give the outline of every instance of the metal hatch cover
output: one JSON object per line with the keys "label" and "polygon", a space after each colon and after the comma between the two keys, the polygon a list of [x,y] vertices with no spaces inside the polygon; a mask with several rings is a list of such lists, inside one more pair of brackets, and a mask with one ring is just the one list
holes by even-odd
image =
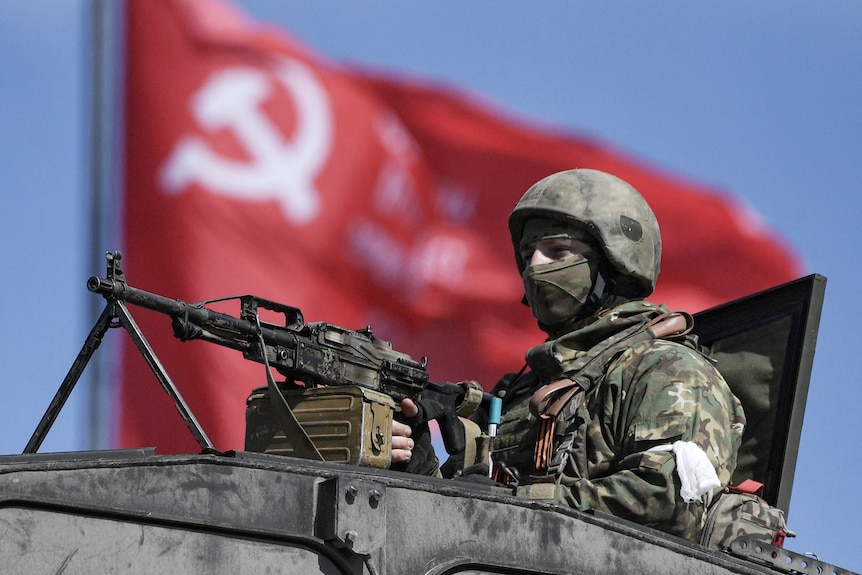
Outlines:
{"label": "metal hatch cover", "polygon": [[740,450],[737,469],[732,478],[735,485],[748,478],[764,483],[763,499],[788,513],[800,437],[826,283],[825,276],[814,274],[695,314],[694,331],[743,405],[747,419],[747,425]]}

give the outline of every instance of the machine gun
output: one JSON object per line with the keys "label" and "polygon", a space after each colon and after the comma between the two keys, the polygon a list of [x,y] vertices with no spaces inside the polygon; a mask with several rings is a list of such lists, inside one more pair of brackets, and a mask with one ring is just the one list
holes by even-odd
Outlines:
{"label": "machine gun", "polygon": [[[456,453],[464,450],[464,434],[455,409],[464,400],[465,388],[457,384],[429,382],[425,359],[420,363],[405,354],[393,350],[391,344],[375,336],[370,326],[357,331],[322,322],[306,323],[300,309],[251,295],[245,295],[192,304],[131,287],[126,283],[119,252],[106,253],[107,278],[91,277],[87,282],[88,290],[106,297],[107,306],[88,337],[83,348],[23,453],[35,453],[80,375],[108,328],[122,326],[128,331],[164,389],[172,397],[179,412],[204,452],[216,451],[152,350],[126,307],[128,303],[170,316],[175,336],[183,341],[200,339],[242,352],[244,358],[265,365],[270,395],[283,424],[285,434],[297,435],[298,441],[297,454],[318,459],[322,457],[291,411],[279,385],[273,380],[270,368],[274,368],[291,383],[301,382],[307,387],[330,386],[357,386],[384,394],[397,403],[405,398],[420,399],[424,394],[443,404],[445,414],[437,419],[447,452]],[[238,298],[241,310],[239,317],[211,310],[203,305]],[[262,308],[283,316],[284,325],[261,321],[259,312]]]}

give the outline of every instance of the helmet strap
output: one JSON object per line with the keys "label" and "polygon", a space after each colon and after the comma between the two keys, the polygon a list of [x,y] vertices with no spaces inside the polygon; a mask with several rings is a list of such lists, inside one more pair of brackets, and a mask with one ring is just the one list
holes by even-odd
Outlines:
{"label": "helmet strap", "polygon": [[597,308],[600,308],[607,298],[609,294],[606,288],[607,284],[602,268],[604,265],[600,267],[597,273],[595,281],[593,283],[593,288],[588,301]]}

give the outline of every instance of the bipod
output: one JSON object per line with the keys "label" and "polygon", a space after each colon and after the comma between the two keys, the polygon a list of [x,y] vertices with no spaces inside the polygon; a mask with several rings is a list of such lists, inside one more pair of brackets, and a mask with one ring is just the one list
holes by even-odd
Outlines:
{"label": "bipod", "polygon": [[[107,302],[105,308],[88,335],[82,348],[22,453],[27,454],[36,453],[93,355],[100,345],[104,336],[110,328],[122,327],[128,332],[136,346],[145,359],[164,390],[172,399],[183,420],[200,446],[203,453],[220,453],[215,448],[184,400],[124,303],[113,294],[104,295]],[[108,279],[114,280],[121,287],[125,286],[124,274],[120,264],[121,254],[117,252],[106,254]]]}

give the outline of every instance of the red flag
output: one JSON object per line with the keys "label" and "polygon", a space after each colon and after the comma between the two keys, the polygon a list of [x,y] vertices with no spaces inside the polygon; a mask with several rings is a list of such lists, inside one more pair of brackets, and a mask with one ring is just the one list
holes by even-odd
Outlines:
{"label": "red flag", "polygon": [[[602,169],[630,181],[651,203],[662,227],[665,249],[662,274],[653,300],[694,311],[797,277],[800,268],[780,242],[749,222],[740,208],[710,189],[650,169],[612,149],[549,128],[523,123],[468,95],[413,79],[385,77],[328,63],[283,32],[256,25],[221,1],[156,0],[127,3],[124,266],[129,285],[190,302],[248,293],[301,308],[307,321],[325,321],[356,329],[370,325],[397,350],[427,359],[432,380],[476,379],[489,388],[501,374],[521,368],[524,350],[543,339],[526,307],[519,305],[522,293],[505,224],[510,210],[529,185],[552,172],[577,167]],[[181,343],[173,338],[169,318],[133,307],[132,313],[196,416],[219,450],[243,448],[245,399],[252,388],[266,385],[264,366],[245,361],[238,352],[201,342]],[[197,445],[131,342],[124,347],[118,441],[123,446],[155,445],[162,452],[198,451]],[[238,303],[224,302],[209,307],[238,316]]]}

